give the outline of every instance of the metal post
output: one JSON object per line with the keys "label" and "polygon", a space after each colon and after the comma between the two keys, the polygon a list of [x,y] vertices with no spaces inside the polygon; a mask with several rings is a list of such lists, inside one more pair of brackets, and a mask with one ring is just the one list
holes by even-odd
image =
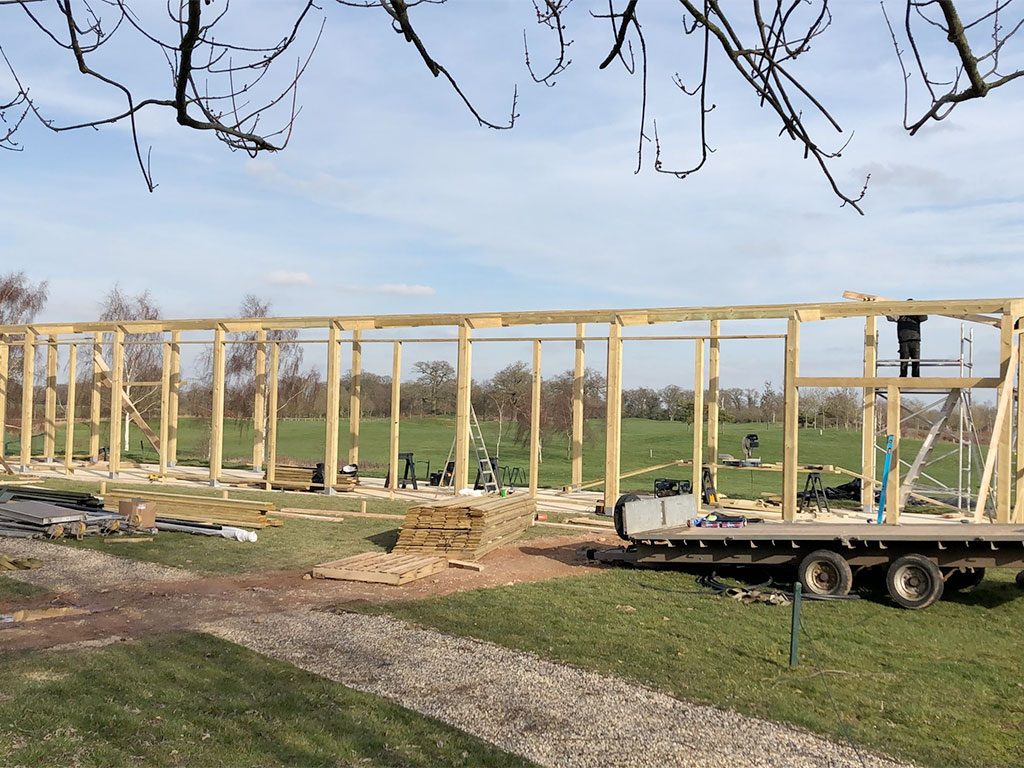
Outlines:
{"label": "metal post", "polygon": [[800,624],[800,614],[802,598],[802,586],[799,581],[794,583],[791,622],[790,657],[789,668],[795,668],[798,663],[798,643]]}

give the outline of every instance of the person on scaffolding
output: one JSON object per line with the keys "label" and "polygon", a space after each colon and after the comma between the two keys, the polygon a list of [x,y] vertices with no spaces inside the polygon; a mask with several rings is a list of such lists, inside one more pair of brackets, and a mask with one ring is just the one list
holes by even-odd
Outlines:
{"label": "person on scaffolding", "polygon": [[[920,345],[921,337],[920,324],[928,319],[927,315],[904,315],[894,316],[888,315],[887,320],[897,323],[897,335],[899,347],[900,367],[900,377],[907,377],[909,367],[912,363],[912,377],[920,377]],[[914,299],[906,299],[910,302]]]}

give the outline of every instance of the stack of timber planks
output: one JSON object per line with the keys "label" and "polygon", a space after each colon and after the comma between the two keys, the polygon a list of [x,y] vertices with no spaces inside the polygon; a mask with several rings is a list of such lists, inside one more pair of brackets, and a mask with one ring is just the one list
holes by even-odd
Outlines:
{"label": "stack of timber planks", "polygon": [[104,493],[104,500],[108,509],[117,510],[119,501],[140,499],[155,506],[157,517],[198,523],[260,529],[270,526],[279,526],[283,524],[282,520],[268,516],[267,512],[273,510],[273,505],[267,502],[214,498],[202,496],[154,492],[145,490],[113,489]]}
{"label": "stack of timber planks", "polygon": [[[271,481],[265,472],[265,480],[272,488],[281,489],[324,490],[324,483],[314,483],[313,478],[316,468],[310,467],[275,465],[274,470],[274,477]],[[333,489],[339,492],[349,492],[355,490],[358,484],[358,476],[351,474],[344,474],[339,469]]]}
{"label": "stack of timber planks", "polygon": [[475,497],[462,497],[411,507],[408,511],[393,552],[407,554],[431,554],[475,560],[502,545],[516,538],[532,525],[536,514],[536,502],[525,495],[507,498],[495,496]]}

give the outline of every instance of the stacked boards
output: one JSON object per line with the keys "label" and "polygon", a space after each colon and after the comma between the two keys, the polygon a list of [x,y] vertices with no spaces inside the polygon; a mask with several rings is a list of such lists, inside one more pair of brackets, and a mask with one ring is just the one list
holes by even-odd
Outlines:
{"label": "stacked boards", "polygon": [[403,554],[429,554],[475,560],[502,545],[516,538],[532,525],[536,514],[536,502],[525,495],[507,498],[496,496],[462,497],[411,507],[408,511],[393,552]]}
{"label": "stacked boards", "polygon": [[[268,478],[270,473],[266,471],[264,480],[266,484],[275,489],[316,491],[324,489],[323,480],[314,483],[314,476],[317,472],[317,468],[296,466],[275,465],[273,472],[273,479]],[[355,490],[358,484],[358,479],[356,475],[343,473],[339,470],[333,486],[334,490],[340,492],[349,492]]]}
{"label": "stacked boards", "polygon": [[140,499],[154,506],[157,517],[211,525],[222,525],[260,529],[270,526],[279,526],[283,524],[282,520],[268,516],[267,512],[275,509],[269,502],[213,498],[205,496],[165,493],[145,490],[113,489],[103,495],[108,508],[116,510],[119,502]]}

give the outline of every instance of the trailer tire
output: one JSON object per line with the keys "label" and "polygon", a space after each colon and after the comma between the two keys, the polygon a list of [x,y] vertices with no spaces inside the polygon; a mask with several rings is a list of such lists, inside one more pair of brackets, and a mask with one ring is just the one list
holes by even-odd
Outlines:
{"label": "trailer tire", "polygon": [[1019,588],[1024,589],[1024,570],[1021,570],[1016,576],[1015,580],[1016,584]]}
{"label": "trailer tire", "polygon": [[623,516],[625,504],[632,501],[636,501],[641,498],[638,494],[632,493],[628,493],[620,496],[614,505],[613,516],[615,531],[621,539],[627,539]]}
{"label": "trailer tire", "polygon": [[975,587],[981,583],[985,575],[985,568],[952,568],[949,572],[945,579],[945,591],[960,591]]}
{"label": "trailer tire", "polygon": [[852,569],[846,559],[841,555],[831,550],[822,549],[812,552],[804,557],[798,568],[798,578],[806,592],[817,595],[840,596],[849,594],[853,581]]}
{"label": "trailer tire", "polygon": [[916,554],[909,554],[898,558],[891,563],[888,569],[886,581],[889,594],[899,606],[909,609],[921,609],[931,606],[942,597],[945,585],[940,569],[934,562],[923,556]]}

